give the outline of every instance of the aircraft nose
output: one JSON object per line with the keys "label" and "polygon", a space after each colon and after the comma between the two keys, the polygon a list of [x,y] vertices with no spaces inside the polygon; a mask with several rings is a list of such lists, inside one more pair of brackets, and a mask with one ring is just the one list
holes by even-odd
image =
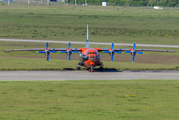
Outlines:
{"label": "aircraft nose", "polygon": [[94,62],[90,62],[91,67],[93,64],[94,66]]}
{"label": "aircraft nose", "polygon": [[95,56],[90,56],[90,60],[93,61],[95,60]]}

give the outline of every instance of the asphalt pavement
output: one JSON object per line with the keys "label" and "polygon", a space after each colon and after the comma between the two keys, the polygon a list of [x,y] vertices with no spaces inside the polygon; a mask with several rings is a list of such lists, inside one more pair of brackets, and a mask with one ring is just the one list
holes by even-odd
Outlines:
{"label": "asphalt pavement", "polygon": [[179,71],[175,70],[169,71],[129,71],[114,71],[110,70],[101,72],[97,71],[90,73],[90,72],[85,70],[83,71],[70,71],[66,70],[68,71],[0,71],[0,81],[32,81],[39,80],[37,81],[46,80],[88,80],[136,80],[140,79],[155,80],[179,80]]}

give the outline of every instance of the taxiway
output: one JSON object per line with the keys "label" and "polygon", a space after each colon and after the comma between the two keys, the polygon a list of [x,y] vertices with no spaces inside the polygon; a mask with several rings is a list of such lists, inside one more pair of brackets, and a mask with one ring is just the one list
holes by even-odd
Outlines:
{"label": "taxiway", "polygon": [[156,80],[175,80],[173,79],[179,80],[179,71],[171,70],[173,71],[106,71],[102,72],[96,71],[93,73],[91,73],[87,71],[0,71],[0,81],[22,81],[47,80],[135,80],[139,79]]}

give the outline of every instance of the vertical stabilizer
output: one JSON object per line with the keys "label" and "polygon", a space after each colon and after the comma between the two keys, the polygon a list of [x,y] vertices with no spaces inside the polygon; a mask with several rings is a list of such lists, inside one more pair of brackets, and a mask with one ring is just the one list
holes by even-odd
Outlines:
{"label": "vertical stabilizer", "polygon": [[89,48],[89,40],[88,27],[88,23],[87,25],[87,35],[86,44],[85,48]]}

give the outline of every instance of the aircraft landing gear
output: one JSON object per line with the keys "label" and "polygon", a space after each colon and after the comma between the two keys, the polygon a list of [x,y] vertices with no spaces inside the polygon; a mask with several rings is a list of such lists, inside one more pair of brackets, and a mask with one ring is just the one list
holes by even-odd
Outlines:
{"label": "aircraft landing gear", "polygon": [[99,68],[99,71],[103,71],[103,67],[101,65]]}
{"label": "aircraft landing gear", "polygon": [[77,70],[81,70],[81,67],[79,66],[81,66],[79,62],[78,65]]}
{"label": "aircraft landing gear", "polygon": [[91,72],[94,72],[94,70],[92,66],[89,68],[90,73]]}
{"label": "aircraft landing gear", "polygon": [[81,70],[81,67],[77,67],[77,70]]}
{"label": "aircraft landing gear", "polygon": [[99,71],[103,71],[103,63],[101,61],[101,64],[99,68]]}

